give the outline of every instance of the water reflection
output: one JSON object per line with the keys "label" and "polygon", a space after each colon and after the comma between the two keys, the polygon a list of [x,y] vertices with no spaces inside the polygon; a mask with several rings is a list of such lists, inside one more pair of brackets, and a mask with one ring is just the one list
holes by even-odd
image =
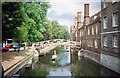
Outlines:
{"label": "water reflection", "polygon": [[[33,76],[37,75],[41,76],[39,75],[46,76],[116,76],[120,75],[118,74],[117,73],[110,70],[92,61],[87,58],[82,57],[78,57],[75,53],[74,55],[74,52],[70,52],[70,51],[74,51],[75,50],[70,50],[70,46],[69,48],[68,46],[69,52],[66,52],[64,48],[63,47],[59,47],[61,48],[54,49],[60,54],[57,54],[57,57],[55,62],[53,64],[52,57],[52,53],[49,54],[45,56],[41,57],[34,57],[33,59],[33,63],[32,67],[29,71],[24,68],[23,68],[17,73],[21,75],[19,76],[26,76],[33,75]],[[59,51],[64,51],[62,52],[58,52]],[[30,73],[32,74],[27,74]]]}
{"label": "water reflection", "polygon": [[66,65],[70,63],[70,50],[69,52],[65,52],[58,54],[58,58],[56,59],[60,59],[59,65],[60,64],[62,66]]}

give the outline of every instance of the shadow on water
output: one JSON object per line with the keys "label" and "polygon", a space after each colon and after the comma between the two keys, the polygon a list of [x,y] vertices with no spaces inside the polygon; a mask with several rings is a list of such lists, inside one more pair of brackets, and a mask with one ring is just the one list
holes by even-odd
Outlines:
{"label": "shadow on water", "polygon": [[[60,46],[57,47],[49,52],[46,56],[38,57],[34,57],[33,59],[33,63],[31,68],[29,69],[25,69],[25,67],[24,67],[16,74],[20,74],[18,75],[23,76],[27,78],[26,76],[44,76],[42,77],[48,76],[46,77],[55,76],[119,76],[119,74],[104,67],[95,62],[90,60],[87,58],[82,57],[78,57],[76,53],[75,55],[73,50],[73,54],[71,51],[69,46],[67,49],[68,49],[69,49],[69,52],[66,52],[65,49],[66,49],[64,46],[62,46],[58,47]],[[57,58],[55,63],[52,62],[52,56],[55,49],[57,53]]]}

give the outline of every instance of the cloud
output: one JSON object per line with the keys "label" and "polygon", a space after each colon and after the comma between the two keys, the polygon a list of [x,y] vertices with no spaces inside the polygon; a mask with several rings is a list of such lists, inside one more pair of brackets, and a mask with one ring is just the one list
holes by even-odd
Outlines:
{"label": "cloud", "polygon": [[61,15],[67,13],[68,14],[75,15],[77,11],[81,11],[83,10],[79,9],[83,7],[79,5],[83,4],[80,2],[70,2],[73,0],[68,1],[70,0],[60,1],[62,0],[57,0],[55,1],[51,0],[50,5],[51,3],[52,8],[50,10],[49,8],[49,13],[53,11],[57,12],[56,13],[56,15]]}
{"label": "cloud", "polygon": [[[70,29],[70,27],[72,23],[70,20],[65,20],[59,19],[58,22],[60,25],[64,25],[68,26],[68,30],[71,30]],[[70,31],[69,31],[69,32],[70,32]]]}
{"label": "cloud", "polygon": [[50,0],[51,7],[48,11],[47,13],[47,17],[51,20],[57,20],[58,21],[60,25],[66,25],[70,28],[71,25],[74,24],[74,19],[77,15],[77,12],[82,12],[81,15],[82,17],[81,18],[83,22],[84,18],[84,5],[85,3],[89,3],[90,5],[90,9],[89,13],[90,11],[90,16],[98,12],[99,10],[100,12],[100,6],[101,8],[100,1],[102,0]]}

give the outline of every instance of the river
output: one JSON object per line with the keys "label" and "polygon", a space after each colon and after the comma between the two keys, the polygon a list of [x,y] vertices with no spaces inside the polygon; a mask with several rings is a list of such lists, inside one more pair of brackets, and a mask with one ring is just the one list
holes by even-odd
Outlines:
{"label": "river", "polygon": [[[16,73],[23,77],[19,77],[21,78],[26,77],[24,78],[29,78],[29,76],[39,76],[43,77],[60,76],[70,76],[74,77],[79,76],[119,76],[119,74],[107,68],[106,68],[99,64],[87,58],[83,57],[78,57],[78,55],[74,53],[72,53],[70,47],[68,47],[69,51],[70,52],[66,52],[65,49],[65,47],[63,46],[58,47],[60,46],[57,47],[49,52],[47,55],[39,57],[35,56],[32,60],[33,62],[32,66],[28,69],[27,70],[24,66],[19,72]],[[52,57],[54,49],[55,51],[56,49],[57,55],[56,61],[52,61]]]}

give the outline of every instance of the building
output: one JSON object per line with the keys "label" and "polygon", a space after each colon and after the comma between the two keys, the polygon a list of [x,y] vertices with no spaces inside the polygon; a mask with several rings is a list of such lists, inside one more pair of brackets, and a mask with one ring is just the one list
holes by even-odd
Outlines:
{"label": "building", "polygon": [[[84,56],[89,58],[94,61],[102,65],[119,73],[120,73],[120,5],[120,1],[116,0],[112,0],[112,2],[106,2],[106,0],[101,0],[101,11],[97,13],[90,17],[89,14],[89,4],[84,4],[84,20],[85,21],[81,22],[81,12],[77,13],[77,27],[75,26],[76,33],[75,31],[76,37],[75,35],[76,41],[80,42],[80,45],[82,49],[85,54]],[[78,25],[79,24],[81,25]]]}
{"label": "building", "polygon": [[74,28],[75,34],[75,41],[77,41],[77,36],[78,38],[77,31],[77,17],[75,17],[75,30]]}
{"label": "building", "polygon": [[77,39],[77,17],[75,17],[75,25],[72,25],[70,28],[70,40],[72,41],[76,41]]}
{"label": "building", "polygon": [[76,40],[75,37],[75,26],[73,24],[70,28],[70,39],[71,41],[75,41]]}
{"label": "building", "polygon": [[76,41],[79,42],[80,40],[80,34],[79,27],[81,27],[81,12],[77,12],[77,36]]}
{"label": "building", "polygon": [[86,40],[87,34],[86,36],[87,32],[86,27],[87,29],[86,25],[87,26],[89,22],[89,4],[84,4],[84,21],[82,22],[80,28],[79,26],[80,38],[80,44],[81,46],[84,50],[87,49],[87,38]]}
{"label": "building", "polygon": [[101,0],[101,22],[102,20],[101,25],[101,57],[100,61],[101,59],[101,64],[115,71],[120,73],[120,1],[118,0],[112,0],[112,2],[106,2],[106,0]]}
{"label": "building", "polygon": [[84,19],[83,24],[79,27],[80,37],[80,44],[85,54],[84,56],[89,58],[99,63],[100,63],[100,44],[101,46],[100,41],[100,31],[101,27],[100,16],[100,12],[97,13],[90,17],[89,14],[89,4],[85,4],[84,7]]}
{"label": "building", "polygon": [[89,22],[89,23],[86,28],[87,32],[86,41],[87,39],[87,45],[85,53],[85,57],[86,56],[99,63],[100,63],[100,55],[101,41],[100,32],[101,34],[101,25],[100,16],[101,12],[99,12],[90,17]]}

